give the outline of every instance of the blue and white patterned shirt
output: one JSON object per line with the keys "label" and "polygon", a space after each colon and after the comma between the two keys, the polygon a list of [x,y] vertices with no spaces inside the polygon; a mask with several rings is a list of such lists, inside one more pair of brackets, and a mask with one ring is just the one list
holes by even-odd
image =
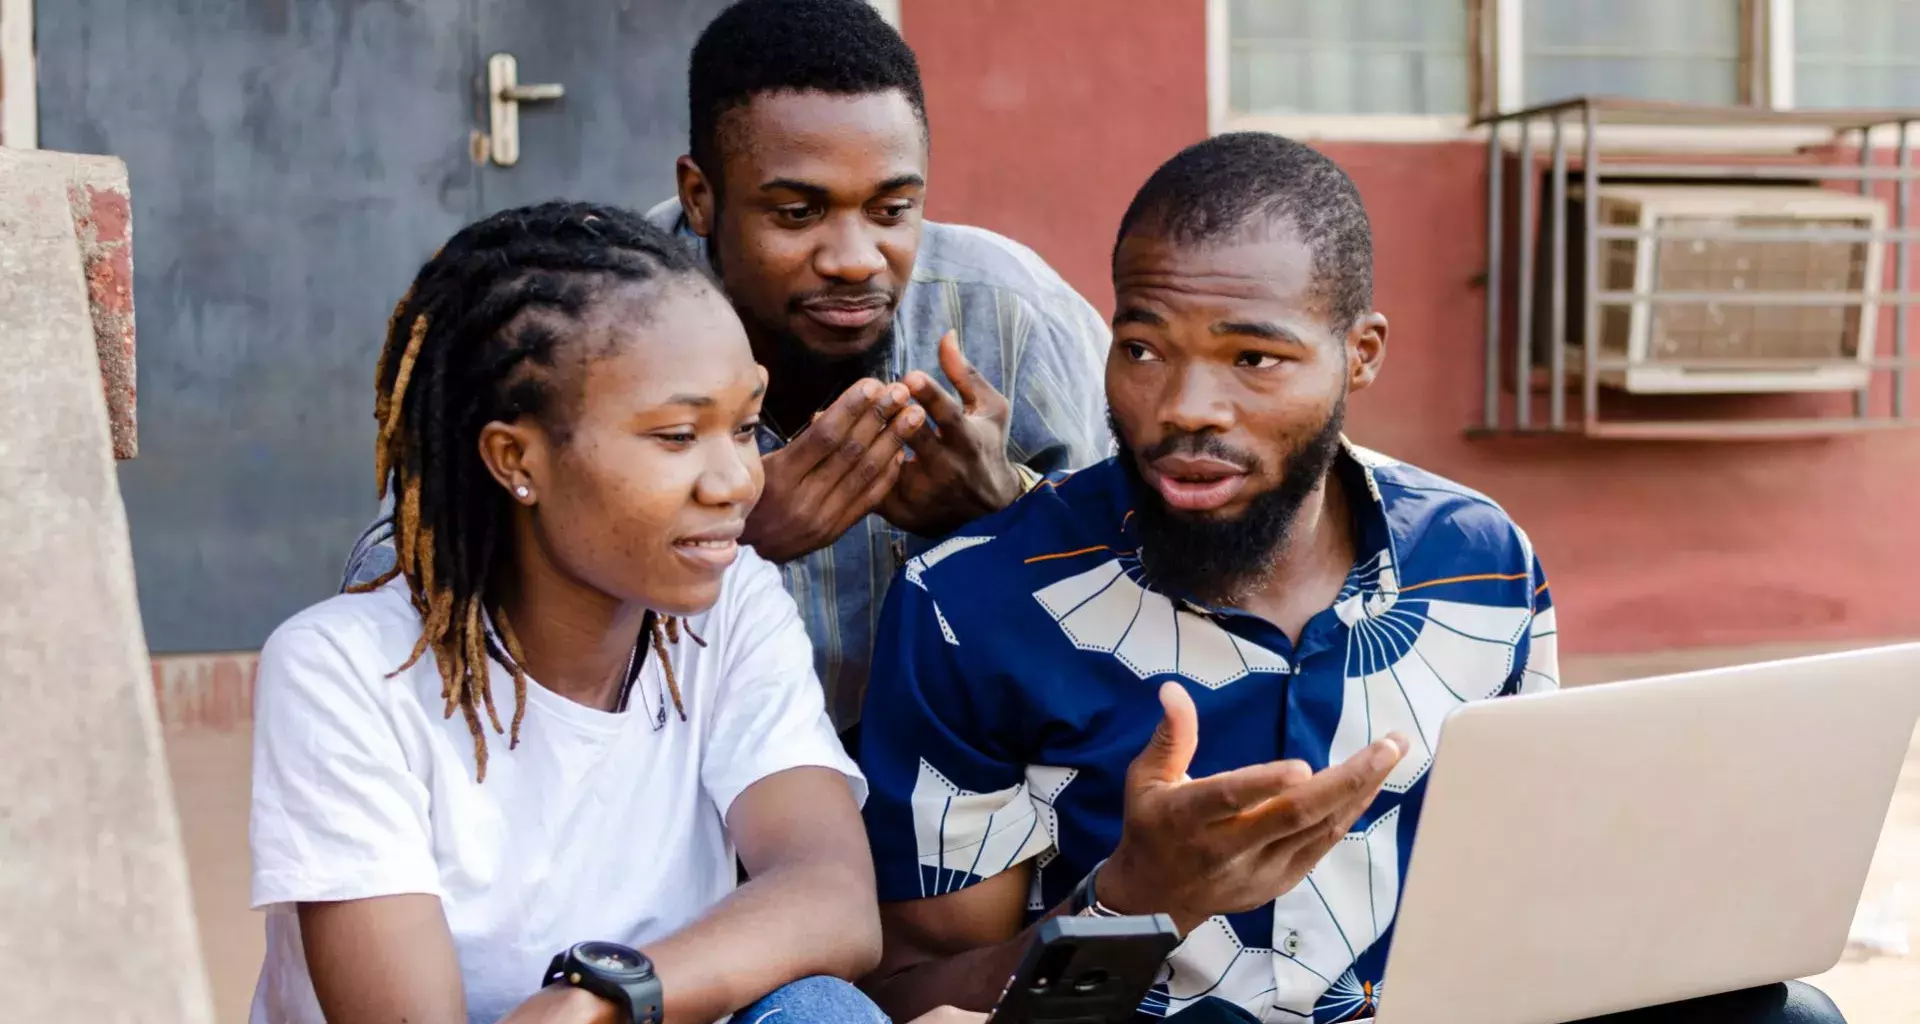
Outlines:
{"label": "blue and white patterned shirt", "polygon": [[[1031,249],[985,229],[927,222],[910,281],[894,317],[895,346],[883,376],[894,381],[917,368],[944,382],[937,355],[939,337],[954,328],[967,359],[1012,403],[1008,457],[1040,474],[1083,467],[1105,456],[1109,449],[1103,376],[1111,332],[1099,314]],[[828,710],[837,728],[844,729],[858,721],[878,617],[888,585],[902,565],[930,543],[871,515],[823,549],[780,566],[785,585],[796,602],[814,649],[816,671],[826,689]],[[393,566],[388,509],[362,536],[350,558],[342,585],[376,578]],[[690,230],[676,199],[649,210],[648,219],[704,255],[704,240]],[[785,441],[765,428],[758,437],[762,453],[777,450]]]}
{"label": "blue and white patterned shirt", "polygon": [[1193,777],[1294,757],[1322,770],[1393,730],[1408,736],[1412,748],[1353,830],[1298,887],[1258,910],[1214,917],[1185,937],[1141,1009],[1166,1016],[1206,995],[1223,996],[1268,1022],[1334,1021],[1373,1015],[1399,895],[1441,720],[1461,703],[1556,686],[1555,621],[1545,580],[1526,535],[1491,501],[1456,484],[1349,445],[1335,465],[1354,500],[1358,559],[1334,605],[1309,620],[1296,647],[1275,625],[1250,613],[1204,607],[1144,586],[1127,480],[1114,460],[1043,485],[1000,513],[981,520],[911,561],[885,602],[859,757],[872,785],[865,811],[883,902],[931,897],[964,888],[1031,859],[1035,869],[1029,918],[1057,904],[1115,847],[1120,835],[1125,773],[1162,716],[1156,690],[1167,679],[1184,683],[1199,709],[1199,744]]}

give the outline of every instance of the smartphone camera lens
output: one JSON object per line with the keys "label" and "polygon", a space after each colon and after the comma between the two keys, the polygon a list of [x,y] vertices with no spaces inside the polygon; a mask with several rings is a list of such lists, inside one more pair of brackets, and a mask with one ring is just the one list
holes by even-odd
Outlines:
{"label": "smartphone camera lens", "polygon": [[1108,973],[1099,969],[1091,969],[1076,977],[1073,986],[1074,991],[1078,993],[1090,993],[1106,985],[1110,979]]}

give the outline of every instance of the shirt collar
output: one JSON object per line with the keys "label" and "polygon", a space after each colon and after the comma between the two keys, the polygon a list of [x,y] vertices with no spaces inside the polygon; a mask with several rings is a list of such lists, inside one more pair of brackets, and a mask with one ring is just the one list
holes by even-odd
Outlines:
{"label": "shirt collar", "polygon": [[668,232],[694,252],[703,263],[707,259],[706,240],[692,230],[679,199],[675,197],[660,202],[647,211],[644,218],[657,227]]}

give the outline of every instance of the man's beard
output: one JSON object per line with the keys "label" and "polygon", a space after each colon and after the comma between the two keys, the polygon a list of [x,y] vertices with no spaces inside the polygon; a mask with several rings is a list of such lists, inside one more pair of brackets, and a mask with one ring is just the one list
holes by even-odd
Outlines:
{"label": "man's beard", "polygon": [[890,321],[875,344],[860,352],[839,358],[828,357],[809,347],[783,323],[775,325],[755,321],[756,328],[769,349],[758,358],[767,368],[770,380],[791,379],[825,379],[847,386],[862,378],[885,379],[895,342],[894,324]]}
{"label": "man's beard", "polygon": [[[1169,508],[1160,493],[1144,478],[1135,452],[1129,447],[1110,412],[1109,417],[1119,451],[1119,461],[1135,498],[1133,509],[1141,540],[1139,556],[1151,586],[1209,604],[1231,605],[1264,582],[1272,572],[1275,553],[1287,542],[1304,504],[1328,474],[1338,454],[1346,400],[1343,393],[1319,431],[1285,457],[1280,484],[1255,496],[1239,515],[1228,520],[1197,515]],[[1264,470],[1256,457],[1231,448],[1210,432],[1169,435],[1142,455],[1147,462],[1174,453],[1223,459],[1254,475]]]}

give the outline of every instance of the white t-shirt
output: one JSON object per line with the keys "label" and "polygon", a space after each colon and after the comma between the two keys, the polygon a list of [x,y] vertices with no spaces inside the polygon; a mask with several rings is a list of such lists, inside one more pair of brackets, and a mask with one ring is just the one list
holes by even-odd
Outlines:
{"label": "white t-shirt", "polygon": [[[251,1024],[324,1024],[308,974],[294,904],[420,892],[440,896],[459,957],[471,1022],[494,1022],[535,991],[552,955],[581,940],[608,940],[638,946],[687,926],[736,886],[735,853],[723,821],[735,798],[761,778],[798,766],[824,766],[843,772],[862,801],[866,785],[829,726],[806,635],[775,568],[746,549],[724,576],[719,603],[689,624],[710,645],[701,649],[683,629],[671,653],[688,720],[681,722],[666,695],[667,721],[656,728],[662,681],[658,657],[648,657],[625,714],[591,710],[530,682],[518,750],[488,727],[489,768],[485,782],[476,784],[472,738],[463,715],[445,718],[441,679],[430,653],[404,674],[388,677],[410,654],[421,628],[401,580],[371,594],[339,596],[300,613],[275,632],[263,649],[256,692],[251,829],[253,905],[267,910],[267,950],[251,1014]],[[494,663],[491,686],[503,724],[513,713],[513,684],[507,670]]]}

